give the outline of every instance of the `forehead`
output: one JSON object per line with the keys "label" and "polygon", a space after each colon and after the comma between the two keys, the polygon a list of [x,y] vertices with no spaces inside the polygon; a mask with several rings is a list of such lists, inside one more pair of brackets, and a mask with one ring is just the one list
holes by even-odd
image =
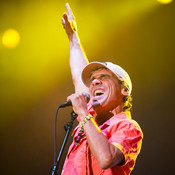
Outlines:
{"label": "forehead", "polygon": [[90,79],[95,76],[104,75],[104,74],[109,75],[113,77],[117,78],[111,71],[105,68],[98,68],[96,69],[91,72]]}

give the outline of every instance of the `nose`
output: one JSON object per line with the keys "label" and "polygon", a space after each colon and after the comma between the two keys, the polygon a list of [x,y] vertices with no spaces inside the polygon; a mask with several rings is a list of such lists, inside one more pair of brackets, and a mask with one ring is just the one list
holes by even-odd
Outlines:
{"label": "nose", "polygon": [[103,84],[102,83],[99,79],[94,79],[92,82],[93,87],[94,86]]}

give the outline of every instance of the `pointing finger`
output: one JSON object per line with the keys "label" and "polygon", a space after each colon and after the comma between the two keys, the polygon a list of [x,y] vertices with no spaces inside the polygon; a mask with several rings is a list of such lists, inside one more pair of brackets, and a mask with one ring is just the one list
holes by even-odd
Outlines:
{"label": "pointing finger", "polygon": [[74,17],[71,9],[68,3],[66,3],[66,7],[68,14],[69,20],[72,21],[74,20]]}

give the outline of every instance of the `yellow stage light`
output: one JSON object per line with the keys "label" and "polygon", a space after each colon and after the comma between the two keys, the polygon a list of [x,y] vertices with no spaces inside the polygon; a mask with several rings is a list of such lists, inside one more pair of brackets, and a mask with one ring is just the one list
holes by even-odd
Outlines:
{"label": "yellow stage light", "polygon": [[16,47],[19,43],[20,39],[20,36],[18,32],[14,29],[9,29],[5,31],[2,37],[2,41],[3,45],[7,47],[8,48],[12,48]]}
{"label": "yellow stage light", "polygon": [[159,3],[166,4],[170,3],[174,0],[157,0]]}

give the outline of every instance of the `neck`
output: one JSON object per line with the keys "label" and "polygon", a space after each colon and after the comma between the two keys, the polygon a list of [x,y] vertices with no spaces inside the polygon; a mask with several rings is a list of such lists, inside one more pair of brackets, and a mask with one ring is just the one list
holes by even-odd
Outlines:
{"label": "neck", "polygon": [[115,115],[122,112],[123,111],[123,107],[122,106],[124,105],[120,105],[118,106],[114,109],[112,111],[113,114]]}
{"label": "neck", "polygon": [[120,106],[118,106],[114,109],[110,111],[95,111],[95,115],[94,116],[98,125],[101,125],[109,119],[115,115],[122,112],[123,111],[122,106],[121,104]]}

